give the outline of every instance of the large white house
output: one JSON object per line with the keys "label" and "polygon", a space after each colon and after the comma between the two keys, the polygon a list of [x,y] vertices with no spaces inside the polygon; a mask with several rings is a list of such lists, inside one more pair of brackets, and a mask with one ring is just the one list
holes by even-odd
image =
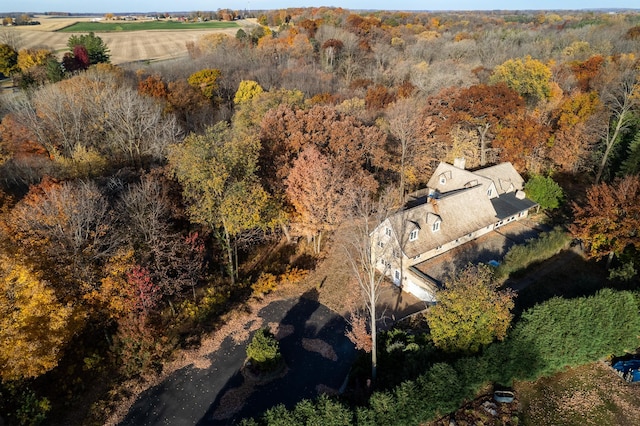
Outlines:
{"label": "large white house", "polygon": [[526,198],[523,189],[524,180],[509,162],[473,171],[465,170],[463,159],[457,159],[454,164],[440,163],[428,183],[428,187],[414,194],[405,207],[391,215],[376,227],[372,234],[372,256],[379,270],[389,275],[395,284],[424,301],[435,301],[437,287],[434,281],[419,270],[416,265],[481,236],[507,223],[526,217],[529,210],[537,204]]}

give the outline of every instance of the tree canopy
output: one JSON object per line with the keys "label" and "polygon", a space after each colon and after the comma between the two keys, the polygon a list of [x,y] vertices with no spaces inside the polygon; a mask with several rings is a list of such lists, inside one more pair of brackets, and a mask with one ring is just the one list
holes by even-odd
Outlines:
{"label": "tree canopy", "polygon": [[539,204],[542,209],[551,210],[558,208],[564,197],[562,188],[549,176],[534,175],[527,182],[524,188],[528,198]]}
{"label": "tree canopy", "polygon": [[94,34],[93,31],[87,34],[73,35],[68,39],[67,45],[70,51],[75,54],[75,50],[76,46],[83,46],[87,53],[89,61],[89,64],[108,63],[110,62],[110,53],[108,48],[102,39]]}
{"label": "tree canopy", "polygon": [[585,203],[581,204],[576,202],[572,204],[575,217],[569,228],[573,235],[584,242],[588,255],[597,259],[607,256],[620,255],[629,245],[640,249],[640,236],[638,232],[638,225],[640,221],[640,178],[636,176],[629,176],[618,179],[611,184],[603,183],[591,186],[587,191]]}
{"label": "tree canopy", "polygon": [[493,281],[493,272],[489,266],[480,264],[476,266],[469,266],[459,272],[456,276],[445,283],[445,289],[438,293],[438,303],[427,310],[426,314],[431,336],[436,346],[448,352],[473,353],[497,339],[502,341],[506,336],[511,322],[515,293],[511,290],[498,290],[498,284]]}

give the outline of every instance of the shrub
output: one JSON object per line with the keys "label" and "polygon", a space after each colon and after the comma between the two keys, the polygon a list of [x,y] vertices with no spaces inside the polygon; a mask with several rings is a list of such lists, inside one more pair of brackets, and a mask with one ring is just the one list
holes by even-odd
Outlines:
{"label": "shrub", "polygon": [[504,258],[503,262],[497,269],[495,273],[497,279],[504,279],[515,272],[525,269],[534,263],[542,261],[551,258],[569,245],[571,238],[565,231],[557,227],[547,233],[541,233],[538,238],[531,239],[527,240],[526,244],[513,246],[507,253]]}
{"label": "shrub", "polygon": [[287,267],[286,271],[282,274],[277,276],[270,273],[262,273],[256,281],[251,287],[255,295],[264,295],[276,290],[280,285],[293,284],[297,284],[306,278],[308,274],[308,271],[296,268],[291,268]]}
{"label": "shrub", "polygon": [[275,338],[268,328],[260,328],[254,335],[246,350],[247,357],[258,370],[263,371],[269,371],[275,368],[280,364],[282,357],[280,350],[279,343]]}
{"label": "shrub", "polygon": [[563,200],[564,196],[562,188],[550,177],[535,175],[525,184],[525,192],[530,199],[539,204],[542,209],[546,210],[550,210],[558,208]]}

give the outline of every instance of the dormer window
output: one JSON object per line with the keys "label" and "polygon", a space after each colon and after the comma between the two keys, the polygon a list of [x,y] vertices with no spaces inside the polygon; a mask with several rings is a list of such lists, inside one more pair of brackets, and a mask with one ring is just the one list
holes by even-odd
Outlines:
{"label": "dormer window", "polygon": [[417,240],[418,236],[418,230],[416,229],[412,231],[411,232],[409,236],[409,241],[413,241]]}
{"label": "dormer window", "polygon": [[432,231],[435,232],[439,231],[440,229],[440,225],[441,221],[437,220],[439,221],[435,221],[432,225]]}

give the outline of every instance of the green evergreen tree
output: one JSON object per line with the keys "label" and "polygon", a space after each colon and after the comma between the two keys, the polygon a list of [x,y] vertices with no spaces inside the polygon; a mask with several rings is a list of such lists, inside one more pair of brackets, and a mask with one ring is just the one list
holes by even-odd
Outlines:
{"label": "green evergreen tree", "polygon": [[72,53],[77,45],[84,46],[88,53],[90,64],[93,65],[99,63],[110,63],[110,53],[108,48],[102,39],[94,34],[92,31],[88,34],[80,35],[73,35],[68,39],[67,46]]}

